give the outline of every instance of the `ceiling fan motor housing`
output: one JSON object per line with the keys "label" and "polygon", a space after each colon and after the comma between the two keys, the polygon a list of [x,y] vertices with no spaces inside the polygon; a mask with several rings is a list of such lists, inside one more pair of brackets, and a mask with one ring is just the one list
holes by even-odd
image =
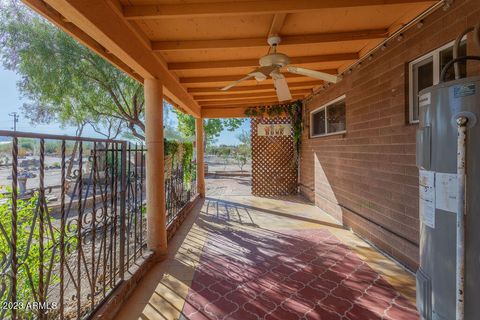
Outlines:
{"label": "ceiling fan motor housing", "polygon": [[260,66],[270,66],[274,65],[276,66],[283,67],[289,64],[290,60],[288,56],[282,53],[274,53],[261,57],[259,61]]}

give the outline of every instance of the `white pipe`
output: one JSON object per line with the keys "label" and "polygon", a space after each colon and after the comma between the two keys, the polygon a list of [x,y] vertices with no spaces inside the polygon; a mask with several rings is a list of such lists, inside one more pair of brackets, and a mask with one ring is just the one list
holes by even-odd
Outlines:
{"label": "white pipe", "polygon": [[456,320],[464,320],[464,285],[465,263],[465,200],[466,178],[465,161],[466,163],[466,137],[468,117],[461,116],[456,119],[458,132],[457,149],[457,205],[456,228],[456,311]]}

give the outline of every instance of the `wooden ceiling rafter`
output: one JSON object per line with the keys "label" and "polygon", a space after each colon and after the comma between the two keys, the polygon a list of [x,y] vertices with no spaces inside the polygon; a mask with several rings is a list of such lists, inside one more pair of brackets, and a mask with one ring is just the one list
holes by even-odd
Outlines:
{"label": "wooden ceiling rafter", "polygon": [[[213,69],[235,68],[240,67],[257,67],[259,64],[259,59],[248,59],[240,60],[207,61],[199,61],[175,63],[169,63],[168,66],[169,70],[175,71],[190,70]],[[360,57],[357,52],[348,52],[346,53],[329,54],[323,55],[290,57],[290,64],[308,64],[326,62],[351,61],[356,60]]]}
{"label": "wooden ceiling rafter", "polygon": [[[249,104],[259,104],[263,103],[268,104],[278,104],[280,103],[277,98],[276,96],[274,97],[268,98],[249,98],[242,100],[236,100],[214,101],[203,101],[205,102],[200,101],[199,103],[202,107],[207,106],[226,106],[224,105],[233,106],[237,106],[239,105],[243,106]],[[299,99],[304,97],[304,95],[298,95],[292,94],[292,99],[295,100]]]}
{"label": "wooden ceiling rafter", "polygon": [[[233,92],[270,91],[275,91],[274,87],[270,84],[260,84],[252,86],[253,85],[243,85],[241,84],[232,88],[227,91],[219,91],[218,86],[212,87],[202,87],[188,88],[187,91],[193,95],[197,96],[209,94],[228,94]],[[290,90],[301,89],[309,89],[320,86],[324,83],[322,80],[311,80],[313,81],[299,82],[295,82],[289,83]]]}
{"label": "wooden ceiling rafter", "polygon": [[233,106],[235,107],[226,108],[216,107],[206,108],[202,108],[202,114],[201,114],[203,118],[241,118],[245,117],[245,112],[248,107],[244,106],[243,107]]}
{"label": "wooden ceiling rafter", "polygon": [[145,5],[131,5],[123,6],[123,13],[126,19],[132,20],[145,19],[161,19],[184,18],[235,15],[254,15],[284,13],[292,13],[323,9],[372,6],[381,5],[417,3],[432,2],[425,0],[324,0],[320,1],[302,0],[260,0],[256,1],[220,2],[191,3],[169,4]]}
{"label": "wooden ceiling rafter", "polygon": [[275,13],[270,26],[269,32],[267,36],[277,35],[280,33],[285,21],[286,17],[287,17],[287,13]]}
{"label": "wooden ceiling rafter", "polygon": [[[239,93],[223,94],[215,94],[207,95],[195,96],[195,100],[200,101],[198,102],[205,101],[230,100],[243,99],[263,97],[277,97],[276,93],[273,89],[272,91],[262,92]],[[310,89],[294,89],[290,89],[292,95],[305,95],[310,93],[313,91]]]}
{"label": "wooden ceiling rafter", "polygon": [[[239,48],[268,47],[267,37],[263,38],[252,38],[230,39],[198,40],[193,39],[189,40],[171,41],[152,41],[152,50],[157,51],[177,51],[200,50]],[[282,37],[281,47],[295,45],[316,44],[334,42],[343,42],[359,40],[372,40],[383,39],[388,36],[388,29],[367,29],[362,30],[320,33],[316,34],[294,35],[282,35],[278,32]]]}

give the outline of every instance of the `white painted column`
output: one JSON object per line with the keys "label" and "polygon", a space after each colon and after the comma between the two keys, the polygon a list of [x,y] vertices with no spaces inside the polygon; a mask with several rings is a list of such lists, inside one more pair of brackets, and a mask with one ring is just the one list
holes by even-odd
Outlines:
{"label": "white painted column", "polygon": [[196,142],[197,164],[197,190],[201,197],[205,197],[205,181],[204,158],[204,137],[203,122],[203,118],[195,118],[196,132]]}
{"label": "white painted column", "polygon": [[153,251],[155,255],[155,259],[160,260],[166,256],[167,252],[166,210],[165,201],[164,166],[163,100],[163,90],[162,81],[155,79],[146,79],[144,83],[146,138],[146,149],[147,147],[146,162],[147,210],[147,244],[149,249]]}

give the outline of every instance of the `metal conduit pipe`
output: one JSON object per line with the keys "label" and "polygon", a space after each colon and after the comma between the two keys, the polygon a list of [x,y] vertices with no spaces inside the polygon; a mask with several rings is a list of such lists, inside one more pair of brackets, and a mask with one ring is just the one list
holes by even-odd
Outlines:
{"label": "metal conduit pipe", "polygon": [[456,227],[456,320],[464,320],[464,286],[465,264],[465,206],[466,172],[465,168],[466,154],[466,137],[468,118],[464,116],[461,116],[456,119],[458,133],[457,148],[457,204]]}
{"label": "metal conduit pipe", "polygon": [[454,67],[455,79],[460,79],[461,75],[460,72],[459,61],[457,60],[459,56],[459,48],[463,37],[467,34],[473,31],[474,33],[474,41],[478,48],[480,49],[480,22],[473,27],[468,28],[461,33],[456,39],[454,44],[453,53],[453,59],[454,61],[458,61],[454,63]]}
{"label": "metal conduit pipe", "polygon": [[[465,275],[465,225],[466,201],[465,197],[466,193],[466,148],[468,116],[460,115],[456,120],[458,133],[457,144],[457,204],[456,227],[456,320],[463,320],[465,307],[464,285]],[[456,38],[453,50],[453,58],[451,62],[454,65],[455,79],[460,79],[460,73],[459,62],[463,60],[479,60],[479,57],[474,56],[458,57],[459,46],[463,37],[467,34],[473,31],[475,43],[480,50],[480,22],[474,26],[466,29]],[[445,73],[449,66],[445,66],[444,70],[442,70],[442,75],[441,80],[444,81]]]}

